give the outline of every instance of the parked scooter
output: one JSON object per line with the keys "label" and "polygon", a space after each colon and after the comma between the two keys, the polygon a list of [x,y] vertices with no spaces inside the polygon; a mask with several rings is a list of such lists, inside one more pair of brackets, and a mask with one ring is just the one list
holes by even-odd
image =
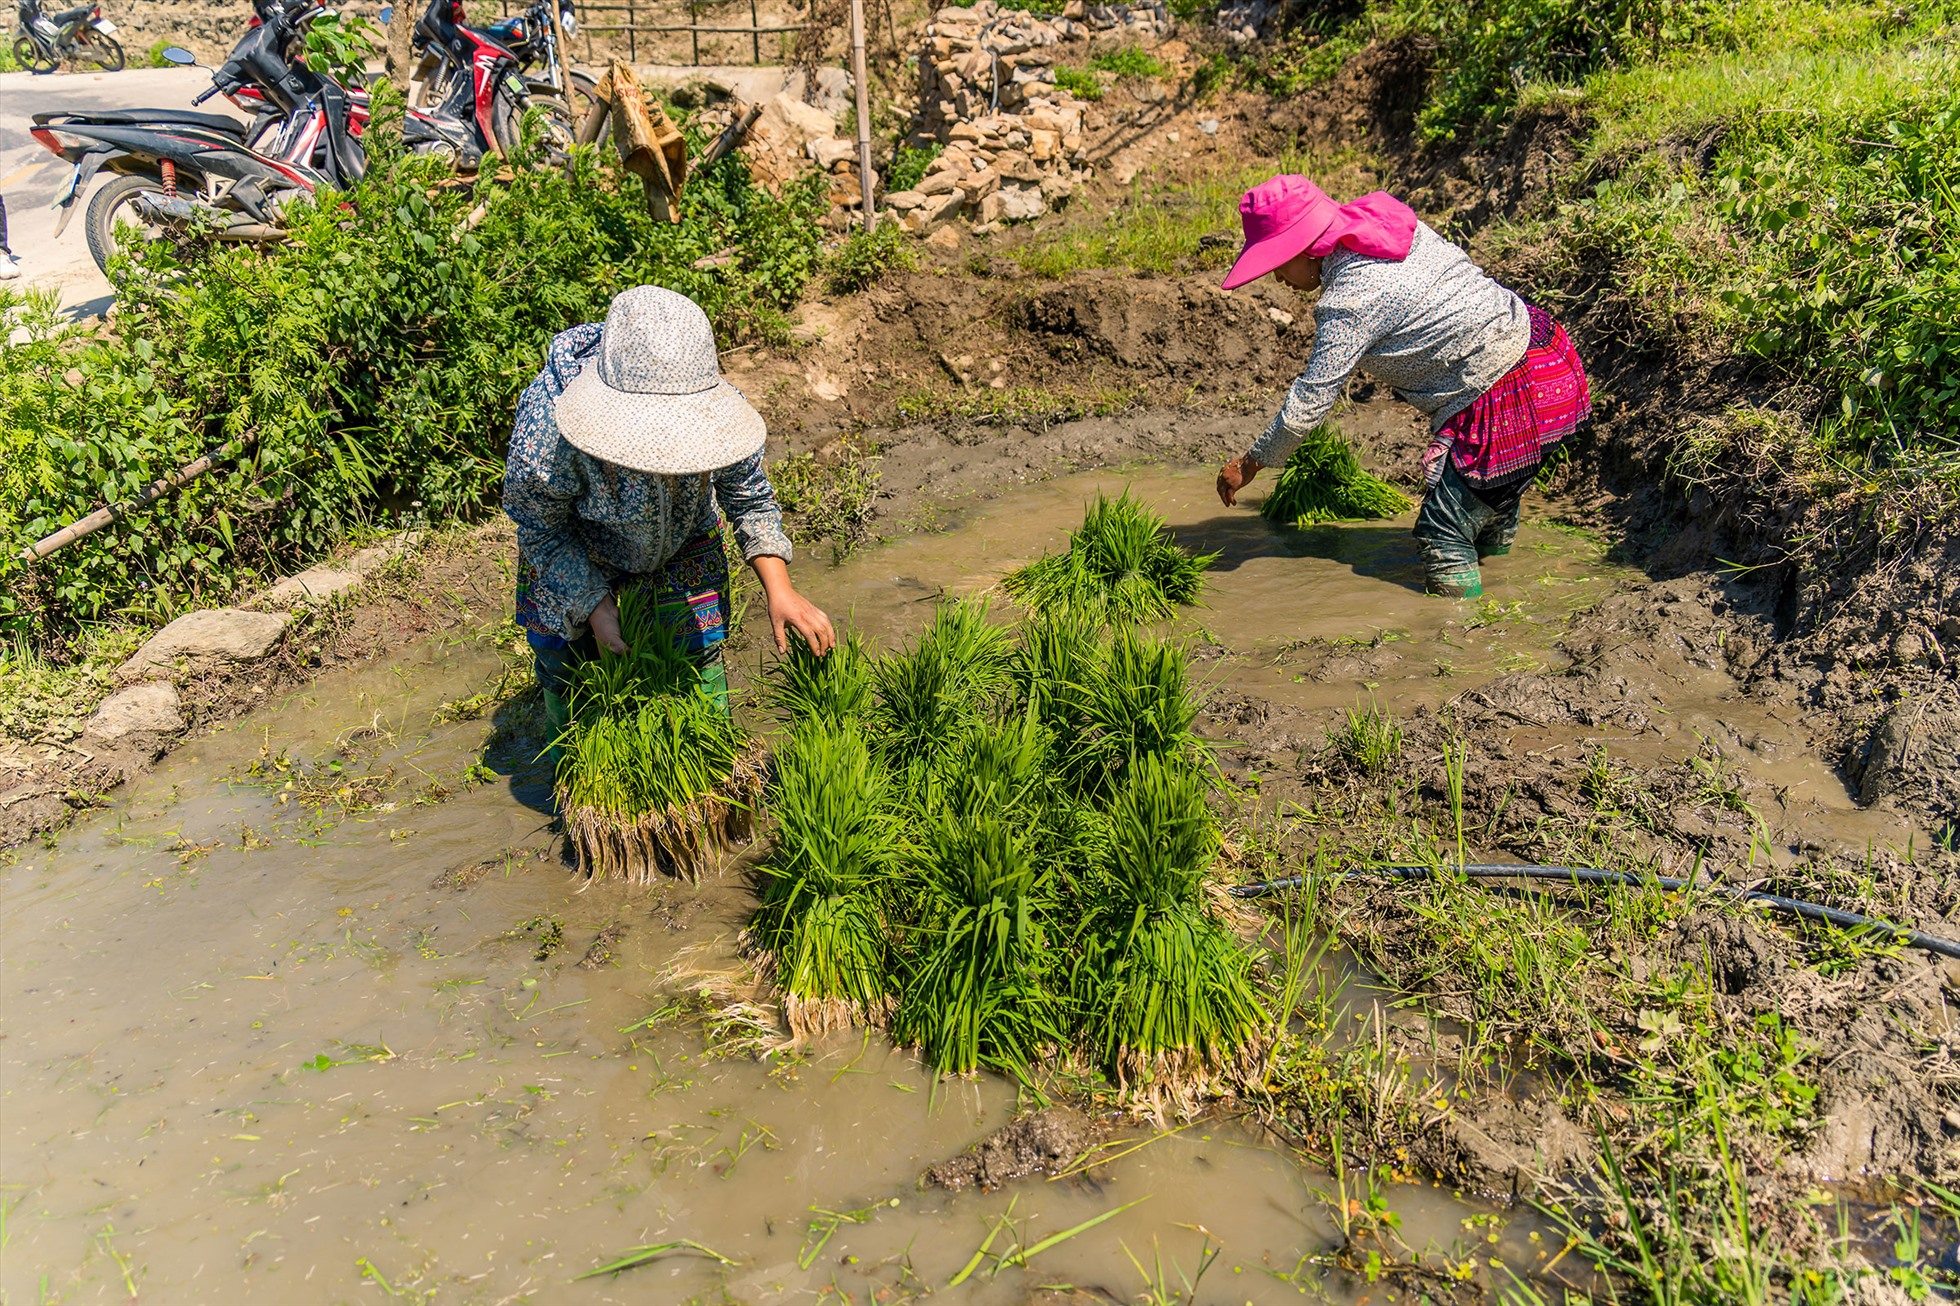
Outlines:
{"label": "parked scooter", "polygon": [[[553,95],[565,102],[574,122],[580,120],[597,95],[594,78],[570,68],[568,53],[559,51],[557,36],[560,32],[567,43],[573,39],[579,27],[570,0],[561,0],[557,33],[551,23],[550,0],[534,0],[526,9],[491,23],[484,32],[513,52],[533,97]],[[532,74],[532,65],[540,65],[538,76]]]}
{"label": "parked scooter", "polygon": [[105,71],[119,71],[126,65],[123,47],[114,38],[116,25],[102,16],[99,4],[88,3],[50,15],[43,10],[39,0],[17,0],[17,15],[21,29],[13,43],[12,52],[15,62],[35,73],[52,73],[65,61],[90,60]]}
{"label": "parked scooter", "polygon": [[[321,188],[348,189],[365,173],[367,157],[352,133],[349,94],[337,83],[287,59],[286,52],[316,0],[253,0],[260,22],[243,36],[195,104],[255,87],[270,108],[250,125],[224,115],[188,110],[143,109],[35,114],[32,135],[75,170],[55,203],[63,212],[54,234],[59,237],[98,171],[116,174],[88,200],[85,230],[91,254],[105,271],[116,248],[117,224],[129,223],[151,237],[172,233],[228,241],[270,241],[284,239],[283,208]],[[176,62],[194,62],[188,52],[178,50]]]}
{"label": "parked scooter", "polygon": [[[507,154],[518,145],[522,111],[532,106],[531,87],[520,74],[520,61],[515,53],[485,31],[465,26],[462,0],[430,0],[414,29],[414,46],[425,51],[416,79],[424,84],[424,107],[437,115],[474,123],[481,147]],[[574,131],[570,111],[562,100],[541,100],[554,145],[569,146]],[[382,10],[384,23],[393,19],[393,6]]]}

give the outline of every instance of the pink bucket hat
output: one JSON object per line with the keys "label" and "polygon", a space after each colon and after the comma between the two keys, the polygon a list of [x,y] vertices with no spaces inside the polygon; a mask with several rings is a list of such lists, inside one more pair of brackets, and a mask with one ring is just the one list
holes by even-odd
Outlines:
{"label": "pink bucket hat", "polygon": [[1223,282],[1223,289],[1233,289],[1264,276],[1302,252],[1321,258],[1341,245],[1367,256],[1398,261],[1408,256],[1418,219],[1412,208],[1382,191],[1374,192],[1346,205],[1338,205],[1310,180],[1300,175],[1278,175],[1244,193],[1239,204],[1245,240],[1244,248]]}

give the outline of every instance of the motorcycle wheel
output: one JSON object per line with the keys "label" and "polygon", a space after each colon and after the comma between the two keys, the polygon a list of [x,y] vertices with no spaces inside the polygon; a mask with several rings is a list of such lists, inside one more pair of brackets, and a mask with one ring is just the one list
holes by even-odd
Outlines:
{"label": "motorcycle wheel", "polygon": [[112,72],[124,69],[126,62],[123,47],[114,38],[98,32],[91,32],[85,42],[90,57],[103,71]]}
{"label": "motorcycle wheel", "polygon": [[58,66],[58,59],[42,47],[28,35],[23,34],[14,41],[12,48],[13,58],[20,66],[36,74],[46,74],[54,72]]}
{"label": "motorcycle wheel", "polygon": [[[563,161],[575,137],[575,130],[569,110],[563,102],[554,96],[540,96],[532,101],[532,106],[542,111],[543,144],[546,160],[555,164]],[[524,110],[499,86],[492,107],[492,122],[498,147],[508,159],[521,144]]]}
{"label": "motorcycle wheel", "polygon": [[133,206],[139,195],[165,196],[166,192],[161,179],[141,174],[127,174],[116,177],[98,190],[90,199],[85,217],[85,231],[88,248],[99,268],[107,275],[111,256],[125,247],[115,239],[118,221],[141,231],[147,240],[167,234],[167,229],[145,216]]}

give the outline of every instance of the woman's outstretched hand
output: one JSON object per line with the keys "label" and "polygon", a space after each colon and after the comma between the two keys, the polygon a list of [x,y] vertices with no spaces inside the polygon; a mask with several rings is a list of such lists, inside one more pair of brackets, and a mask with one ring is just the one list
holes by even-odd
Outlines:
{"label": "woman's outstretched hand", "polygon": [[1249,454],[1227,461],[1222,467],[1217,478],[1217,490],[1222,503],[1228,507],[1235,506],[1238,492],[1251,482],[1264,466]]}
{"label": "woman's outstretched hand", "polygon": [[595,641],[603,648],[615,655],[625,655],[629,650],[622,637],[619,611],[614,597],[609,593],[595,607],[589,617],[589,625]]}
{"label": "woman's outstretched hand", "polygon": [[812,651],[820,656],[828,654],[836,641],[832,621],[823,610],[800,595],[790,582],[786,563],[779,557],[764,555],[750,559],[750,565],[763,585],[778,655],[786,655],[788,651],[787,630],[795,629]]}

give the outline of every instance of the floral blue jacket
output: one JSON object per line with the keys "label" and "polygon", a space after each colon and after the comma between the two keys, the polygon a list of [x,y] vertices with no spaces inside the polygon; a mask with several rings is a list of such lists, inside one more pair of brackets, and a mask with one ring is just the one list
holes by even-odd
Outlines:
{"label": "floral blue jacket", "polygon": [[729,520],[745,559],[770,555],[789,561],[792,550],[760,453],[731,466],[697,476],[673,477],[621,468],[580,451],[562,438],[553,413],[556,398],[598,350],[602,327],[586,323],[556,335],[548,348],[545,366],[519,398],[506,463],[503,508],[517,525],[522,582],[517,618],[532,635],[571,641],[584,636],[591,609],[623,582],[655,572],[689,542],[714,531],[722,514]]}

